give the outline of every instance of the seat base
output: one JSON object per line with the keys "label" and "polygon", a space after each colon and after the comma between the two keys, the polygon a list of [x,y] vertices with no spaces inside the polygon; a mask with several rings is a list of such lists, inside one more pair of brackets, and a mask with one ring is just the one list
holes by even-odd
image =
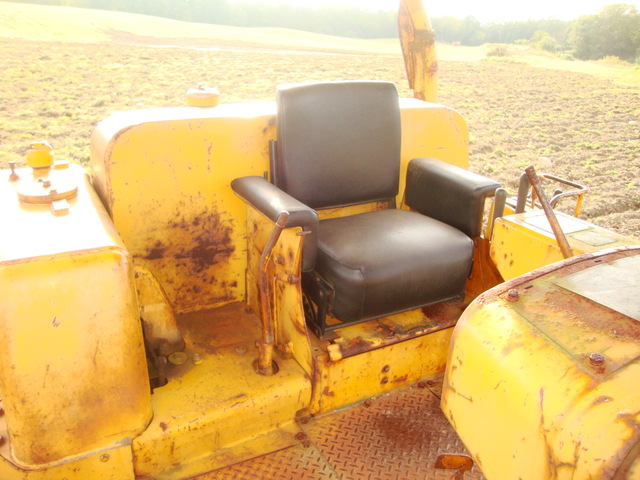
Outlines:
{"label": "seat base", "polygon": [[[314,271],[303,276],[304,291],[318,307],[318,313],[328,312],[345,325],[374,319],[442,301],[461,297],[471,268],[473,247],[471,239],[458,230],[443,223],[416,213],[397,209],[391,209],[320,221],[317,258]],[[330,328],[322,318],[316,318],[316,329],[322,334]]]}

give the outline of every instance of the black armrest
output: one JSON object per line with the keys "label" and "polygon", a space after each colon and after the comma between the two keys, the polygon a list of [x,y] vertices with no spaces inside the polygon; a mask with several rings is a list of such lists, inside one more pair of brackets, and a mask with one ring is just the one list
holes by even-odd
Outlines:
{"label": "black armrest", "polygon": [[406,204],[413,209],[425,215],[436,219],[455,227],[471,237],[480,236],[484,204],[487,197],[493,195],[496,189],[500,188],[500,184],[490,179],[436,159],[430,158],[419,158],[411,160],[408,167],[405,200]]}
{"label": "black armrest", "polygon": [[249,204],[275,222],[280,214],[286,210],[289,214],[285,227],[302,227],[304,232],[309,232],[304,241],[302,264],[302,271],[309,271],[313,269],[315,262],[317,246],[318,217],[317,212],[289,195],[263,178],[256,176],[248,176],[235,179],[231,182],[232,189]]}

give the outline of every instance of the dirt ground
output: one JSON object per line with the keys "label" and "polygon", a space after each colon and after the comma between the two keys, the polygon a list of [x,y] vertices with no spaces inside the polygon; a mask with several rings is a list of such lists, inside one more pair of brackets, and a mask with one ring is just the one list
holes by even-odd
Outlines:
{"label": "dirt ground", "polygon": [[[53,145],[58,157],[86,164],[89,154],[89,137],[92,129],[99,120],[116,111],[150,107],[183,105],[185,89],[200,83],[220,88],[223,103],[272,100],[277,84],[302,81],[350,79],[381,79],[396,82],[402,95],[410,96],[401,56],[333,54],[220,47],[200,45],[200,49],[189,49],[174,40],[174,46],[132,45],[123,41],[101,44],[43,43],[2,39],[0,46],[0,167],[6,168],[9,160],[21,162],[31,141],[45,138]],[[471,138],[470,169],[499,180],[514,195],[520,173],[531,163],[540,172],[552,173],[589,186],[582,217],[599,225],[640,238],[640,93],[636,88],[623,86],[584,74],[537,68],[514,62],[441,62],[439,66],[440,102],[459,110],[468,121]]]}

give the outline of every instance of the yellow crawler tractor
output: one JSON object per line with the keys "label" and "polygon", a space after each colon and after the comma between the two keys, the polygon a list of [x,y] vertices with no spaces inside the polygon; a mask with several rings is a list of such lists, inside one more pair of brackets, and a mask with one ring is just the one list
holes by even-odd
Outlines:
{"label": "yellow crawler tractor", "polygon": [[[572,194],[579,214],[583,187],[527,170],[517,199],[510,199],[498,183],[467,171],[469,138],[464,120],[454,109],[434,103],[436,66],[433,31],[419,1],[401,1],[400,30],[409,79],[417,98],[399,98],[394,84],[383,82],[329,82],[282,86],[271,103],[218,104],[213,90],[191,90],[187,107],[140,110],[112,115],[98,124],[92,136],[90,171],[54,159],[48,143],[33,144],[26,167],[0,171],[0,323],[0,478],[4,480],[307,478],[365,479],[640,479],[640,299],[640,249],[634,241],[553,209],[556,202]],[[565,186],[549,200],[540,179]]]}

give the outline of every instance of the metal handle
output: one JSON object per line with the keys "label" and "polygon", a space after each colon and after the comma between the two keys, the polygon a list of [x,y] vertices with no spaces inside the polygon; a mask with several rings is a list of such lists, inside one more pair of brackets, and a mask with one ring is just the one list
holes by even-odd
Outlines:
{"label": "metal handle", "polygon": [[[575,210],[573,216],[578,217],[581,212],[584,196],[588,190],[588,187],[547,173],[540,173],[537,177],[553,181],[570,187],[575,189],[567,192],[557,191],[552,198],[549,203],[552,208],[555,208],[560,199],[572,196],[577,197]],[[515,213],[524,213],[529,191],[530,182],[525,171],[521,176],[519,184],[516,208]],[[532,209],[535,204],[535,200],[532,195]]]}

